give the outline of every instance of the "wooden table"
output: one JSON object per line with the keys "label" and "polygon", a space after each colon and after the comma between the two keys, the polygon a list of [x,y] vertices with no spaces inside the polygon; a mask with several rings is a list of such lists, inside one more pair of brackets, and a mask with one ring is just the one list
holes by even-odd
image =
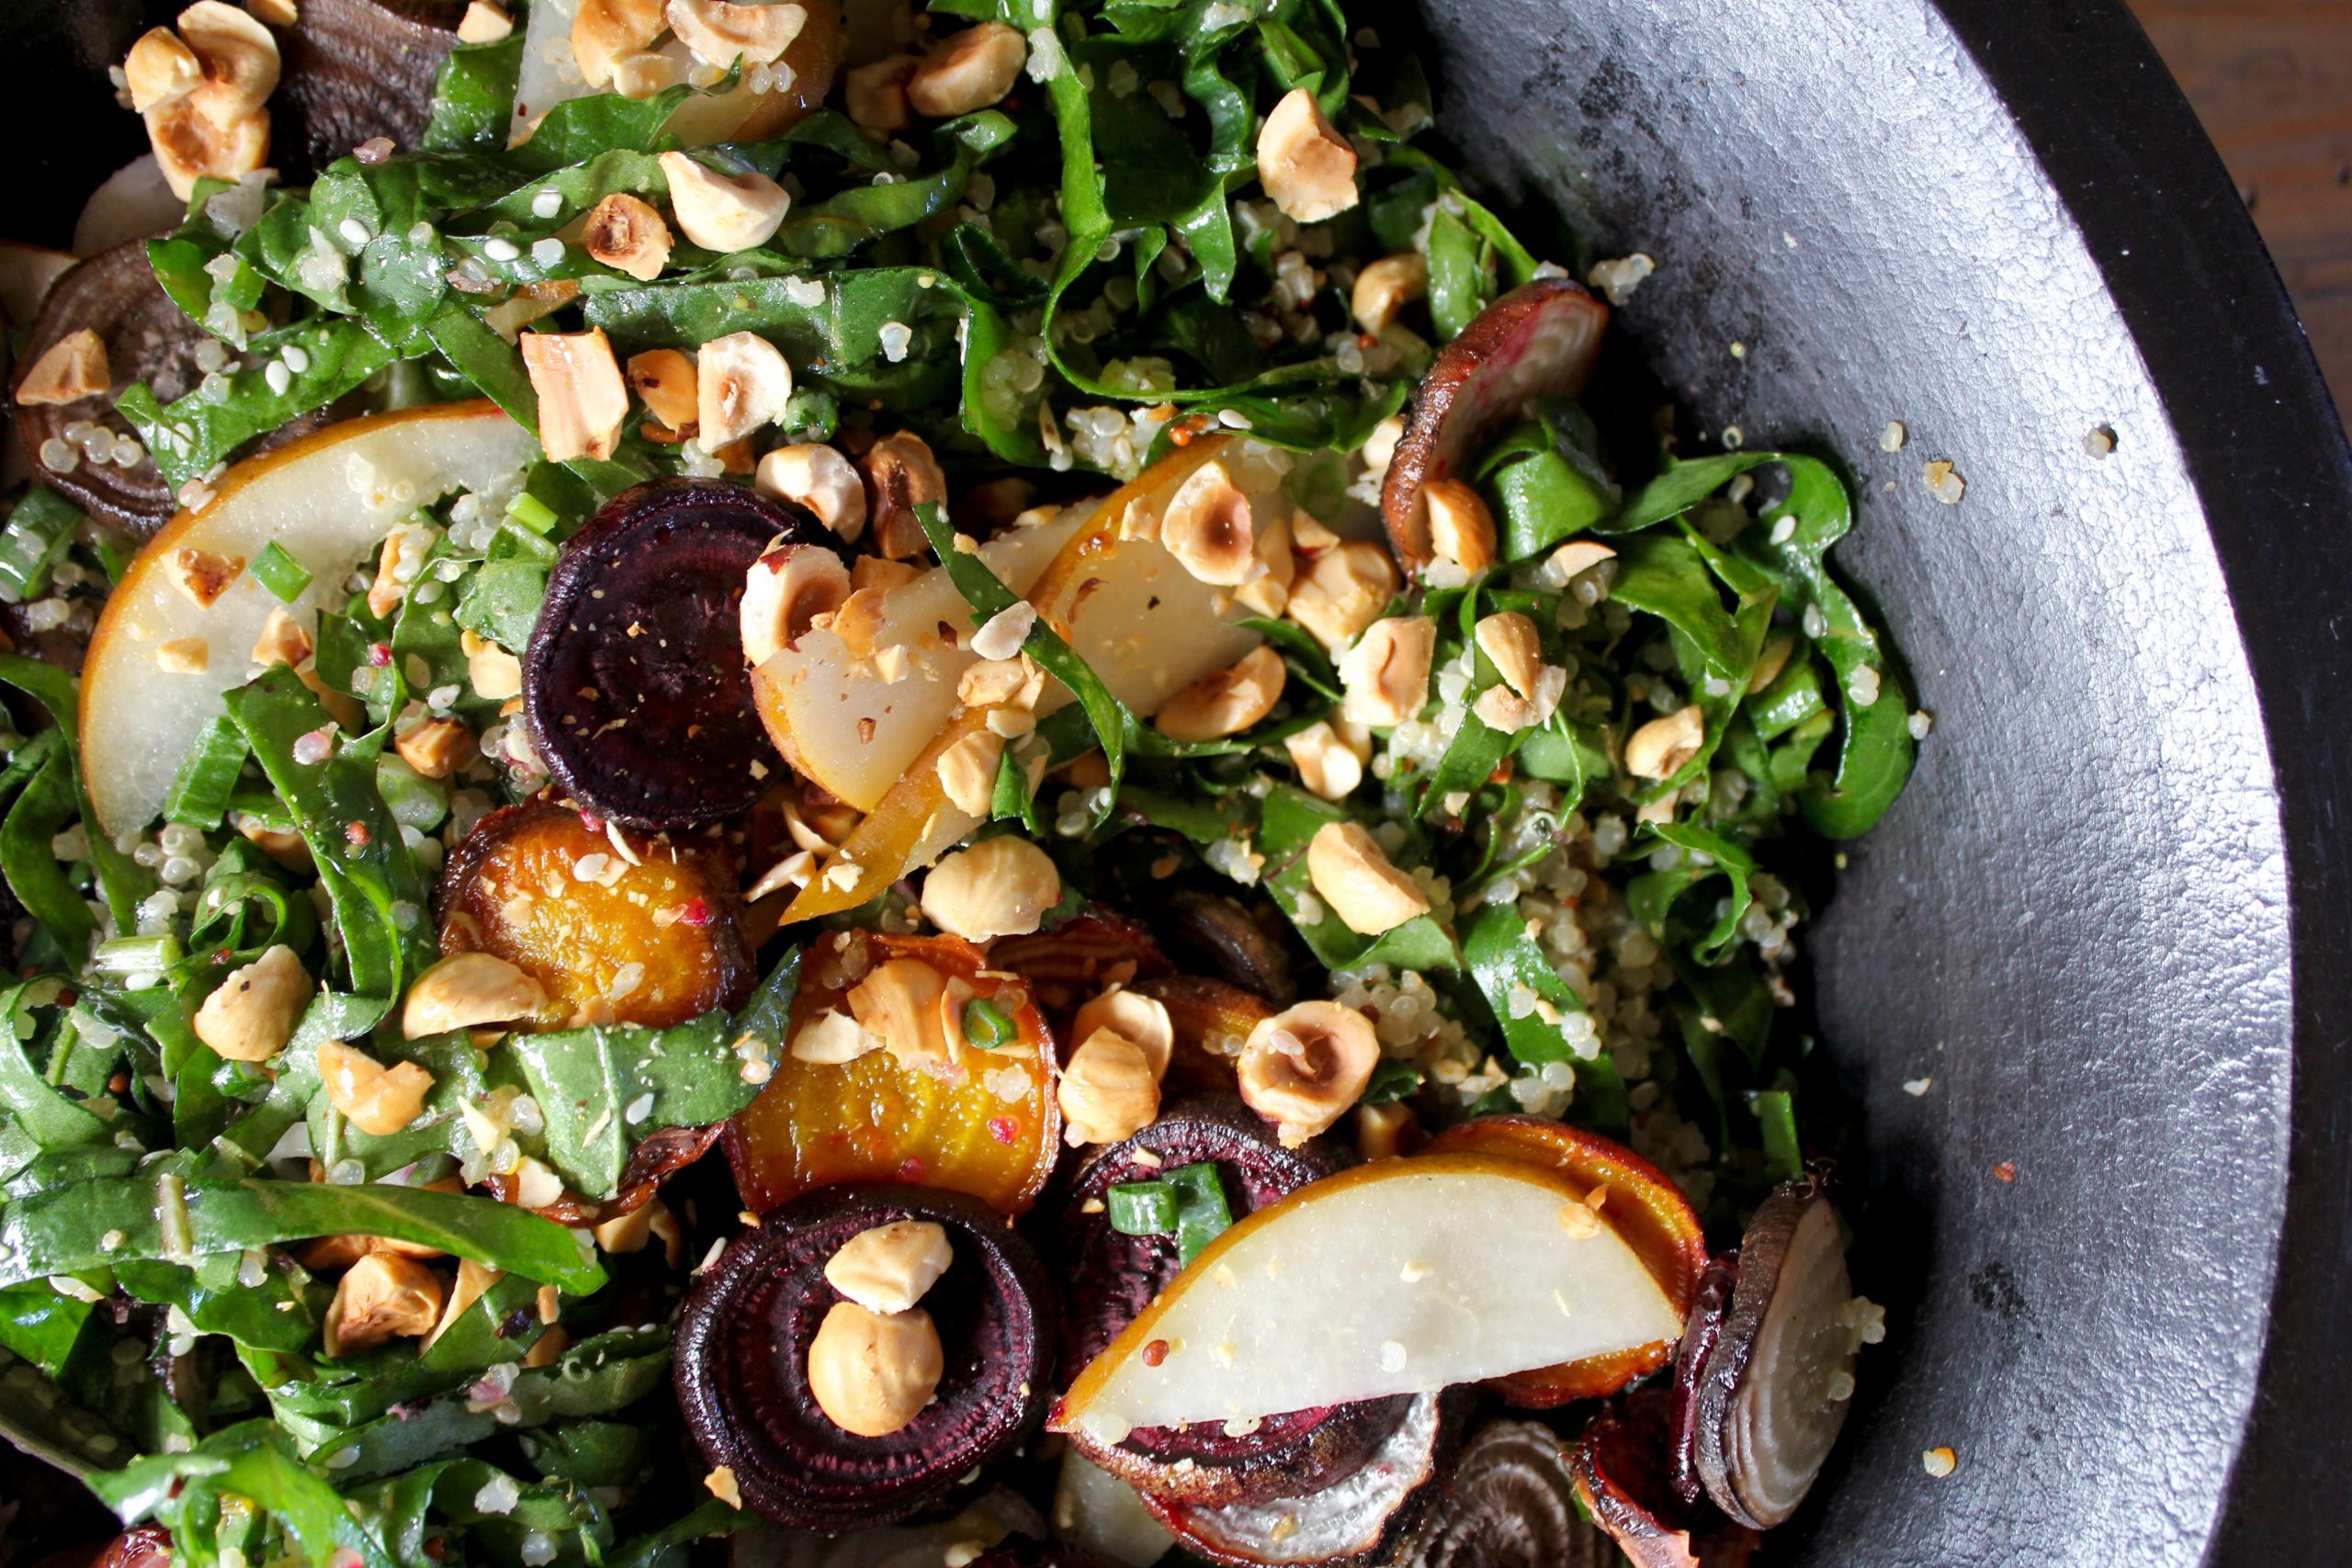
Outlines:
{"label": "wooden table", "polygon": [[2352,404],[2352,0],[2131,0],[2133,9],[2201,117],[2237,183],[2301,314],[2315,354],[2342,407]]}

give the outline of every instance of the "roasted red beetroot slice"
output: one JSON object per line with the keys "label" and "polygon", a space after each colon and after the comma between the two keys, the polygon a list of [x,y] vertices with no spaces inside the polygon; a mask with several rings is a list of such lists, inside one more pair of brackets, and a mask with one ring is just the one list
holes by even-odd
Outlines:
{"label": "roasted red beetroot slice", "polygon": [[[673,1377],[682,1409],[708,1465],[730,1467],[745,1505],[777,1524],[833,1533],[898,1521],[939,1504],[978,1470],[1005,1454],[1035,1428],[1044,1413],[1051,1365],[1052,1292],[1035,1256],[1001,1217],[978,1200],[949,1191],[893,1185],[820,1189],[768,1213],[757,1227],[738,1237],[688,1294],[679,1325]],[[942,1338],[945,1367],[933,1402],[905,1428],[877,1438],[847,1434],[822,1414],[808,1384],[808,1352],[825,1314],[842,1298],[823,1277],[824,1265],[844,1243],[869,1228],[903,1219],[929,1220],[947,1230],[955,1260],[922,1300]]]}
{"label": "roasted red beetroot slice", "polygon": [[1381,502],[1393,550],[1409,572],[1418,572],[1430,558],[1430,529],[1422,491],[1428,482],[1451,477],[1533,397],[1578,394],[1590,374],[1609,317],[1608,307],[1570,280],[1552,277],[1525,284],[1497,299],[1440,352],[1416,393],[1386,473]]}
{"label": "roasted red beetroot slice", "polygon": [[677,828],[749,811],[782,765],[752,705],[750,679],[742,653],[739,607],[747,572],[771,542],[823,544],[827,534],[814,517],[742,486],[707,479],[663,479],[634,487],[611,502],[562,547],[524,663],[526,716],[540,756],[564,791],[602,817],[641,828]]}
{"label": "roasted red beetroot slice", "polygon": [[[1103,1149],[1078,1176],[1062,1211],[1060,1230],[1066,1286],[1061,1336],[1063,1373],[1072,1377],[1086,1367],[1181,1270],[1176,1242],[1166,1235],[1129,1235],[1113,1229],[1102,1206],[1112,1185],[1156,1179],[1167,1169],[1215,1160],[1225,1179],[1228,1206],[1238,1218],[1332,1171],[1330,1158],[1314,1146],[1284,1151],[1268,1136],[1264,1122],[1237,1099],[1215,1095],[1179,1106],[1136,1137]],[[1229,1432],[1220,1424],[1138,1428],[1114,1445],[1080,1431],[1069,1439],[1097,1465],[1148,1494],[1206,1506],[1304,1494],[1362,1465],[1403,1416],[1410,1396],[1270,1416],[1247,1432]]]}
{"label": "roasted red beetroot slice", "polygon": [[1446,1471],[1471,1399],[1466,1390],[1411,1396],[1402,1418],[1361,1464],[1343,1477],[1260,1501],[1213,1506],[1145,1493],[1146,1504],[1188,1551],[1232,1568],[1323,1568],[1387,1560],[1386,1551],[1415,1528],[1442,1488],[1429,1484]]}
{"label": "roasted red beetroot slice", "polygon": [[1391,1560],[1401,1568],[1621,1568],[1623,1559],[1611,1540],[1582,1516],[1576,1504],[1567,1446],[1553,1428],[1524,1419],[1497,1418],[1480,1427],[1466,1440],[1445,1482],[1442,1499],[1427,1510]]}
{"label": "roasted red beetroot slice", "polygon": [[1592,1421],[1573,1454],[1571,1469],[1577,1492],[1589,1516],[1639,1568],[1700,1568],[1687,1520],[1673,1498],[1668,1462],[1672,1396],[1661,1390],[1645,1388]]}
{"label": "roasted red beetroot slice", "polygon": [[[150,455],[129,466],[96,462],[75,444],[71,468],[50,468],[40,456],[45,442],[64,439],[65,429],[96,423],[117,436],[137,438],[130,426],[113,408],[111,397],[137,380],[147,383],[159,400],[169,401],[193,389],[203,375],[196,352],[210,337],[181,310],[157,283],[141,238],[101,253],[66,272],[46,296],[17,362],[11,389],[49,349],[78,329],[93,330],[106,345],[111,384],[108,393],[62,405],[18,405],[15,412],[18,439],[38,479],[103,519],[144,537],[175,513],[177,502]],[[311,414],[263,437],[246,450],[260,451],[283,444],[325,423],[325,414]]]}
{"label": "roasted red beetroot slice", "polygon": [[280,85],[268,105],[273,121],[273,152],[297,174],[322,170],[370,138],[382,136],[411,151],[422,140],[438,72],[458,42],[456,30],[467,9],[466,0],[306,0],[293,26],[272,28],[283,60]]}
{"label": "roasted red beetroot slice", "polygon": [[1838,1215],[1816,1182],[1783,1185],[1759,1207],[1742,1239],[1736,1282],[1720,1333],[1690,1393],[1695,1467],[1706,1495],[1731,1518],[1761,1530],[1782,1522],[1795,1512],[1826,1461],[1849,1410],[1858,1337],[1847,1316],[1852,1296]]}
{"label": "roasted red beetroot slice", "polygon": [[1698,1507],[1705,1495],[1697,1463],[1698,1391],[1706,1362],[1719,1342],[1738,1277],[1738,1253],[1735,1251],[1712,1260],[1702,1274],[1677,1351],[1669,1434],[1669,1482],[1677,1500],[1686,1507]]}

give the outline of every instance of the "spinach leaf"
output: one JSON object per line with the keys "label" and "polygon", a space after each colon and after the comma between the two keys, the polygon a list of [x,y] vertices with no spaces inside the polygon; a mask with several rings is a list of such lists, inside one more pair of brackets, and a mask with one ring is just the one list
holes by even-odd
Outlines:
{"label": "spinach leaf", "polygon": [[462,45],[453,51],[441,68],[421,146],[431,152],[495,152],[505,148],[526,38],[520,29],[505,39],[486,44]]}
{"label": "spinach leaf", "polygon": [[1692,953],[1702,964],[1716,964],[1736,942],[1739,922],[1750,905],[1748,879],[1756,872],[1756,861],[1747,851],[1717,833],[1690,823],[1653,822],[1643,825],[1645,837],[1680,849],[1680,861],[1671,869],[1648,871],[1632,879],[1626,889],[1628,909],[1652,936],[1666,941],[1669,912],[1685,893],[1721,875],[1730,883],[1730,891],[1711,928],[1692,943]]}
{"label": "spinach leaf", "polygon": [[503,1075],[518,1076],[538,1102],[545,1119],[544,1156],[572,1192],[600,1200],[617,1196],[630,1151],[646,1133],[658,1128],[706,1126],[727,1120],[755,1099],[760,1086],[744,1078],[741,1061],[728,1049],[729,1021],[716,1012],[666,1031],[622,1024],[507,1036],[492,1064]]}
{"label": "spinach leaf", "polygon": [[[116,400],[116,409],[139,431],[168,484],[175,489],[209,472],[241,446],[344,396],[399,356],[357,321],[323,318],[287,337],[284,344],[301,350],[303,369],[288,373],[281,391],[263,368],[220,373],[228,389],[225,395],[212,396],[200,388],[164,406],[144,382],[134,384]],[[272,362],[283,367],[288,363],[281,352]]]}
{"label": "spinach leaf", "polygon": [[[0,1285],[108,1265],[119,1259],[161,1259],[186,1262],[202,1254],[277,1246],[313,1236],[364,1233],[418,1242],[492,1268],[508,1269],[579,1294],[594,1291],[605,1281],[593,1253],[562,1226],[494,1200],[379,1185],[347,1187],[265,1180],[184,1182],[166,1168],[162,1175],[95,1181],[17,1201],[0,1212],[0,1239],[9,1249],[0,1259]],[[119,1243],[105,1245],[119,1231]]]}
{"label": "spinach leaf", "polygon": [[[1312,894],[1305,852],[1315,833],[1328,824],[1348,819],[1347,810],[1289,784],[1276,784],[1265,795],[1258,846],[1265,860],[1261,880],[1318,960],[1330,969],[1356,969],[1377,962],[1409,970],[1459,972],[1464,964],[1453,937],[1435,913],[1419,915],[1378,936],[1366,936],[1351,930]],[[1319,919],[1302,919],[1302,909],[1322,908]]]}

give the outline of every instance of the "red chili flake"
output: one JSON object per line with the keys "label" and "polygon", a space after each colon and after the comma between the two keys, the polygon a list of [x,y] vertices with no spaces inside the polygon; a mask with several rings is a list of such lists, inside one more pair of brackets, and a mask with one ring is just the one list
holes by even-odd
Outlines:
{"label": "red chili flake", "polygon": [[57,1005],[61,1007],[70,1007],[75,1004],[78,999],[78,992],[70,987],[60,991]]}
{"label": "red chili flake", "polygon": [[442,1538],[435,1536],[426,1540],[423,1549],[427,1556],[436,1562],[445,1561],[447,1551],[447,1544]]}
{"label": "red chili flake", "polygon": [[870,743],[876,732],[876,721],[871,716],[860,718],[856,728],[861,743]]}
{"label": "red chili flake", "polygon": [[130,1086],[130,1077],[126,1072],[118,1071],[111,1075],[107,1081],[108,1089],[113,1093],[118,1095],[127,1092]]}
{"label": "red chili flake", "polygon": [[901,1162],[899,1172],[902,1179],[911,1182],[921,1182],[925,1171],[925,1162],[919,1156],[910,1156]]}
{"label": "red chili flake", "polygon": [[1170,427],[1168,434],[1171,444],[1181,448],[1189,446],[1194,437],[1194,431],[1189,423],[1179,423]]}
{"label": "red chili flake", "polygon": [[209,961],[217,967],[225,967],[233,963],[235,955],[233,950],[224,947],[216,949]]}
{"label": "red chili flake", "polygon": [[599,835],[605,833],[607,825],[605,819],[592,811],[582,808],[579,812],[580,819],[583,828],[590,833]]}
{"label": "red chili flake", "polygon": [[367,823],[355,820],[346,824],[345,831],[347,841],[355,847],[365,847],[372,841],[372,833]]}
{"label": "red chili flake", "polygon": [[1993,1172],[1997,1179],[2006,1183],[2012,1182],[2016,1179],[2017,1170],[2014,1162],[2003,1161],[1996,1166]]}
{"label": "red chili flake", "polygon": [[371,666],[378,668],[389,667],[392,661],[392,651],[387,643],[376,642],[369,645],[368,650],[368,658]]}
{"label": "red chili flake", "polygon": [[1009,1146],[1014,1144],[1018,1135],[1018,1125],[1012,1118],[1001,1116],[989,1119],[987,1124],[989,1133],[1000,1144]]}
{"label": "red chili flake", "polygon": [[1161,1364],[1169,1352],[1169,1343],[1164,1339],[1156,1338],[1147,1343],[1141,1353],[1141,1359],[1146,1367],[1156,1367]]}
{"label": "red chili flake", "polygon": [[680,921],[693,928],[699,929],[708,926],[714,918],[707,901],[698,896],[689,899],[680,908],[679,916]]}

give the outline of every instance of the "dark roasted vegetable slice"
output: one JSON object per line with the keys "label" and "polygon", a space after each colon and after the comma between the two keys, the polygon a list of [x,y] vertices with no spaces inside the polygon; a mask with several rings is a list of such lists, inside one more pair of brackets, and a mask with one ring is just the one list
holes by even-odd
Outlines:
{"label": "dark roasted vegetable slice", "polygon": [[[112,393],[142,381],[165,403],[193,389],[203,374],[196,356],[199,345],[211,340],[161,288],[141,239],[99,254],[67,272],[48,294],[18,359],[12,389],[46,351],[81,328],[95,332],[106,346]],[[151,455],[129,466],[96,461],[74,442],[71,468],[51,468],[40,456],[46,442],[65,442],[65,429],[96,423],[121,439],[137,439],[132,428],[112,407],[110,395],[65,404],[17,406],[17,437],[39,479],[102,518],[144,536],[174,513],[177,503]],[[254,451],[283,445],[324,423],[316,414],[295,421],[255,442]]]}
{"label": "dark roasted vegetable slice", "polygon": [[1180,965],[1254,992],[1281,1008],[1296,998],[1289,955],[1278,935],[1249,908],[1230,896],[1192,888],[1178,888],[1170,892],[1156,920],[1158,932]]}
{"label": "dark roasted vegetable slice", "polygon": [[[973,1473],[1012,1450],[1042,1418],[1051,1366],[1052,1295],[1043,1269],[1025,1243],[988,1205],[963,1194],[902,1186],[822,1189],[767,1213],[704,1273],[686,1301],[679,1325],[674,1376],[681,1404],[708,1465],[731,1469],[745,1505],[779,1525],[836,1532],[896,1522],[942,1503]],[[841,1430],[819,1408],[807,1378],[808,1349],[825,1315],[842,1298],[824,1279],[825,1265],[844,1243],[874,1226],[908,1219],[935,1222],[947,1231],[955,1260],[922,1299],[942,1339],[945,1365],[933,1401],[910,1424],[882,1438],[858,1438]]]}
{"label": "dark roasted vegetable slice", "polygon": [[[1071,1376],[1088,1365],[1181,1270],[1180,1240],[1175,1235],[1124,1234],[1111,1223],[1107,1199],[1112,1187],[1154,1180],[1188,1166],[1211,1162],[1225,1179],[1228,1210],[1238,1215],[1252,1212],[1330,1172],[1332,1162],[1320,1149],[1284,1150],[1269,1137],[1263,1122],[1236,1100],[1215,1096],[1179,1106],[1128,1141],[1103,1148],[1073,1181],[1057,1232],[1067,1284],[1062,1327],[1062,1368]],[[1401,1397],[1341,1406],[1314,1408],[1265,1418],[1244,1431],[1228,1431],[1216,1425],[1138,1428],[1113,1445],[1080,1431],[1070,1439],[1092,1462],[1145,1492],[1204,1506],[1300,1495],[1350,1473],[1391,1433],[1410,1400]]]}
{"label": "dark roasted vegetable slice", "polygon": [[1692,1390],[1696,1471],[1708,1496],[1732,1518],[1758,1529],[1779,1525],[1794,1513],[1822,1467],[1849,1412],[1858,1337],[1846,1317],[1852,1296],[1838,1215],[1816,1183],[1784,1185],[1760,1206],[1743,1237],[1736,1288],[1719,1336]]}
{"label": "dark roasted vegetable slice", "polygon": [[1384,483],[1382,507],[1393,549],[1409,571],[1418,572],[1430,558],[1430,526],[1422,489],[1431,481],[1455,476],[1532,397],[1577,394],[1590,374],[1610,314],[1608,307],[1570,280],[1551,277],[1528,283],[1496,299],[1440,353],[1414,397]]}
{"label": "dark roasted vegetable slice", "polygon": [[[550,1001],[542,1027],[615,1021],[665,1028],[744,1001],[757,977],[747,943],[733,859],[723,846],[703,836],[681,836],[675,842],[587,824],[579,811],[543,799],[490,813],[451,853],[436,893],[443,953],[482,951],[514,963],[541,983]],[[623,858],[623,843],[640,863]]]}
{"label": "dark roasted vegetable slice", "polygon": [[829,535],[812,516],[743,487],[715,480],[668,479],[636,486],[615,499],[565,545],[555,567],[525,660],[525,709],[540,757],[569,795],[607,818],[640,827],[674,828],[741,814],[752,807],[782,766],[752,705],[738,611],[748,570],[772,542],[821,544]]}
{"label": "dark roasted vegetable slice", "polygon": [[1753,1554],[1759,1537],[1744,1524],[1727,1523],[1709,1509],[1683,1510],[1673,1495],[1667,1466],[1672,1395],[1663,1388],[1646,1388],[1632,1394],[1597,1418],[1588,1427],[1570,1461],[1577,1495],[1587,1513],[1615,1541],[1636,1568],[1741,1568]]}
{"label": "dark roasted vegetable slice", "polygon": [[1439,1488],[1428,1484],[1444,1472],[1469,1401],[1465,1391],[1413,1395],[1403,1416],[1363,1462],[1345,1477],[1261,1501],[1214,1506],[1146,1495],[1146,1503],[1188,1550],[1233,1568],[1301,1568],[1386,1560],[1383,1551],[1413,1527]]}
{"label": "dark roasted vegetable slice", "polygon": [[1476,1430],[1466,1441],[1446,1483],[1444,1498],[1424,1513],[1392,1560],[1402,1568],[1619,1568],[1622,1560],[1611,1540],[1586,1518],[1576,1504],[1566,1444],[1554,1429],[1526,1419],[1497,1418]]}
{"label": "dark roasted vegetable slice", "polygon": [[295,25],[273,28],[283,59],[280,85],[271,100],[274,152],[303,173],[322,170],[363,142],[379,134],[412,151],[422,139],[439,70],[458,42],[456,29],[467,8],[467,0],[302,0]]}
{"label": "dark roasted vegetable slice", "polygon": [[1676,1498],[1686,1507],[1698,1507],[1705,1495],[1697,1464],[1698,1388],[1708,1360],[1720,1339],[1738,1277],[1739,1257],[1736,1250],[1711,1261],[1702,1274],[1688,1311],[1683,1335],[1676,1354],[1670,1433],[1669,1478]]}

